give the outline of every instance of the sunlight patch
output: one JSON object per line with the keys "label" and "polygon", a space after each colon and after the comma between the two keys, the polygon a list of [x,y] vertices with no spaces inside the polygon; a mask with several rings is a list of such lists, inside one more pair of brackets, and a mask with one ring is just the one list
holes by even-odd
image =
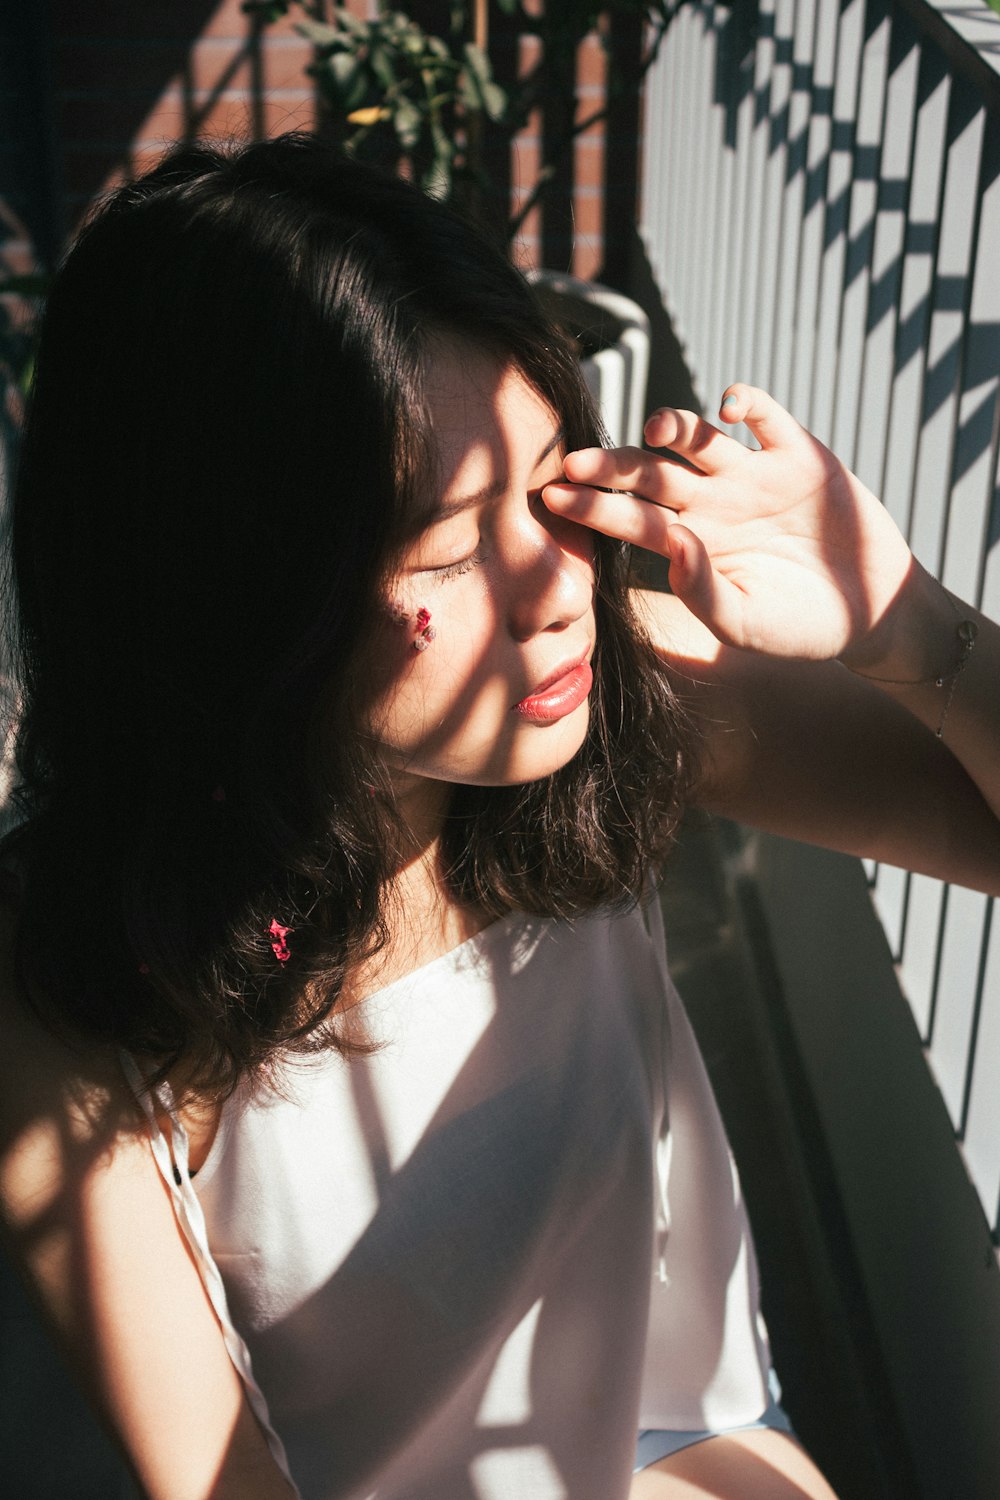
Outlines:
{"label": "sunlight patch", "polygon": [[478,1412],[477,1422],[480,1427],[510,1426],[527,1422],[531,1417],[530,1383],[531,1363],[535,1332],[542,1303],[539,1299],[508,1338],[502,1348],[494,1366]]}
{"label": "sunlight patch", "polygon": [[471,1464],[471,1478],[478,1500],[491,1500],[500,1495],[517,1494],[539,1500],[568,1500],[568,1492],[548,1451],[539,1445],[518,1448],[496,1449],[479,1455]]}

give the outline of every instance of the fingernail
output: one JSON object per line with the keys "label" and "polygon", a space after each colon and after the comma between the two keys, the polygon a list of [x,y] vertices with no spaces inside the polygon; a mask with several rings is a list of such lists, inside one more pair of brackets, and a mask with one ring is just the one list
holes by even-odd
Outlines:
{"label": "fingernail", "polygon": [[737,397],[733,394],[728,394],[722,402],[722,408],[725,408],[737,404]]}

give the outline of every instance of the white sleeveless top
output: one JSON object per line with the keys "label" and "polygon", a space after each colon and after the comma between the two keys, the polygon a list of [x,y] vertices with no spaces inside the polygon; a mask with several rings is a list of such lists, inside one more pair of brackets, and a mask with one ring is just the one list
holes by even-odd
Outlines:
{"label": "white sleeveless top", "polygon": [[718,1112],[688,1024],[666,971],[656,897],[623,916],[595,915],[571,923],[512,915],[363,1002],[379,1051],[348,1063],[334,1053],[289,1064],[283,1097],[234,1097],[192,1193],[181,1130],[175,1128],[176,1175],[162,1137],[153,1144],[238,1367],[279,1460],[305,1500],[612,1500],[628,1495],[637,1427],[711,1429],[754,1421],[767,1405],[768,1352],[757,1309],[756,1271],[746,1218]]}

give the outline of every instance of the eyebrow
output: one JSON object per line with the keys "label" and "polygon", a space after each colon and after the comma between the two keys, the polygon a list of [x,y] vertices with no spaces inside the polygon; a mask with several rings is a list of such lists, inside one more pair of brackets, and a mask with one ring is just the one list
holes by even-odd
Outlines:
{"label": "eyebrow", "polygon": [[[444,503],[438,508],[431,519],[431,524],[450,519],[468,510],[482,506],[499,498],[507,487],[507,477],[501,477],[475,492]],[[561,428],[556,431],[537,457],[533,468],[537,469],[565,439],[565,430]]]}

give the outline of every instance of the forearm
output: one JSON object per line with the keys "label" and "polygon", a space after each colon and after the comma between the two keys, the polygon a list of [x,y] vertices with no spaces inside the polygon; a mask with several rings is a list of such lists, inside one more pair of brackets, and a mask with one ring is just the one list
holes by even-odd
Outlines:
{"label": "forearm", "polygon": [[788,661],[722,646],[673,596],[645,594],[637,600],[640,614],[670,669],[673,682],[701,735],[700,772],[694,799],[706,809],[774,833],[893,864],[1000,895],[1000,824],[967,771],[930,728],[883,691],[850,672],[839,662]]}
{"label": "forearm", "polygon": [[928,727],[959,761],[995,815],[1000,818],[1000,627],[980,612],[944,590],[915,560],[902,589],[875,629],[840,658],[851,671],[864,678]]}
{"label": "forearm", "polygon": [[697,722],[705,726],[704,777],[696,798],[707,809],[770,832],[893,865],[1000,896],[1000,823],[965,769],[925,725],[871,685],[859,681],[837,663],[788,663],[757,660],[735,663],[727,655],[712,686],[692,696]]}

